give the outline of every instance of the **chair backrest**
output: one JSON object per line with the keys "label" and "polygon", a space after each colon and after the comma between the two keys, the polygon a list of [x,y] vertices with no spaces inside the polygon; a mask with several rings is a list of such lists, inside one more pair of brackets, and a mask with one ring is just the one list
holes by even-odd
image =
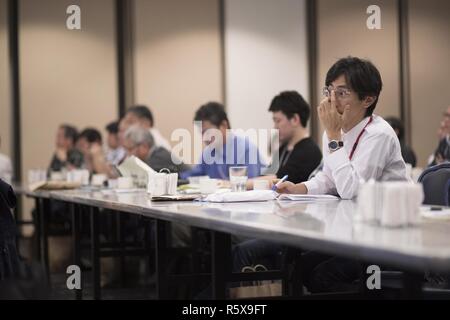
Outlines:
{"label": "chair backrest", "polygon": [[419,177],[418,182],[422,182],[425,196],[423,204],[436,205],[448,205],[449,199],[450,163],[445,163],[436,165],[425,170]]}
{"label": "chair backrest", "polygon": [[450,178],[447,182],[446,189],[445,187],[446,193],[446,206],[450,206]]}

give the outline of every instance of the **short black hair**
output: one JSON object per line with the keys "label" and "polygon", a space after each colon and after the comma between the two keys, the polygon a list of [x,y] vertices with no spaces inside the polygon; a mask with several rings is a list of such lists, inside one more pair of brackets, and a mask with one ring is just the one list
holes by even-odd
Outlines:
{"label": "short black hair", "polygon": [[73,144],[75,143],[78,137],[78,131],[74,126],[67,124],[63,124],[59,127],[62,128],[64,131],[64,137],[71,140]]}
{"label": "short black hair", "polygon": [[298,114],[303,127],[306,127],[309,119],[310,113],[310,107],[301,95],[296,91],[284,91],[279,94],[273,98],[269,110],[271,112],[275,112],[280,111],[287,116],[288,119],[290,119],[296,114]]}
{"label": "short black hair", "polygon": [[230,128],[230,123],[229,121],[223,105],[217,102],[208,102],[200,107],[196,112],[194,117],[194,121],[207,121],[211,122],[214,126],[219,127],[223,121],[227,121],[228,128]]}
{"label": "short black hair", "polygon": [[361,100],[368,96],[376,96],[376,98],[372,105],[367,108],[365,116],[369,116],[372,115],[378,101],[379,95],[382,89],[382,80],[378,70],[370,61],[349,56],[337,61],[328,71],[326,76],[325,85],[328,86],[340,76],[344,75],[347,83],[353,91],[357,93],[360,100]]}
{"label": "short black hair", "polygon": [[102,143],[102,139],[101,134],[97,129],[93,128],[86,128],[79,134],[78,139],[84,138],[90,143],[99,142],[97,143]]}
{"label": "short black hair", "polygon": [[109,123],[105,128],[108,133],[111,134],[117,134],[119,130],[119,123],[118,121],[114,121],[110,123]]}
{"label": "short black hair", "polygon": [[128,113],[133,113],[134,115],[140,119],[146,119],[150,121],[150,125],[153,126],[154,124],[154,120],[153,115],[151,111],[147,106],[143,105],[136,105],[131,107],[125,112]]}
{"label": "short black hair", "polygon": [[399,118],[394,117],[390,116],[392,117],[386,117],[385,119],[393,129],[398,131],[398,137],[400,141],[403,141],[404,135],[404,126],[402,122]]}

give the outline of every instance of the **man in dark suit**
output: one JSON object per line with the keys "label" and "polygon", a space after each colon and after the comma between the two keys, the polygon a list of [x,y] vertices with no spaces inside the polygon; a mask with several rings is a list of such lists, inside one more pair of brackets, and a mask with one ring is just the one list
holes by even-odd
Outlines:
{"label": "man in dark suit", "polygon": [[134,125],[127,129],[124,135],[124,141],[123,145],[129,155],[133,155],[145,162],[154,170],[158,172],[163,168],[167,168],[172,172],[181,172],[189,169],[190,168],[177,159],[173,158],[171,152],[164,148],[156,145],[153,137],[149,130],[138,125]]}

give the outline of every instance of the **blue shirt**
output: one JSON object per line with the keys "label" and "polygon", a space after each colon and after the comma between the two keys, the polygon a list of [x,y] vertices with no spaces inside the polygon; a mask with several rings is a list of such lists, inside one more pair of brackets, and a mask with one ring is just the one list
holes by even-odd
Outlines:
{"label": "blue shirt", "polygon": [[251,143],[248,139],[240,136],[230,135],[227,140],[224,146],[215,148],[210,146],[205,147],[202,153],[202,158],[200,163],[190,170],[181,173],[179,178],[185,179],[191,176],[209,176],[210,178],[225,179],[229,179],[229,168],[233,166],[247,166],[247,174],[249,178],[255,177],[261,175],[261,170],[264,166],[261,156],[256,146]]}

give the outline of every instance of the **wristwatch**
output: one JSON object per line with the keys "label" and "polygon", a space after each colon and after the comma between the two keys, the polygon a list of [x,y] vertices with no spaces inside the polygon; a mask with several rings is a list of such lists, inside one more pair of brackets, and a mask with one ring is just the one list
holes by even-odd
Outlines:
{"label": "wristwatch", "polygon": [[343,141],[332,140],[328,143],[328,147],[330,152],[334,152],[334,151],[338,150],[344,146]]}

